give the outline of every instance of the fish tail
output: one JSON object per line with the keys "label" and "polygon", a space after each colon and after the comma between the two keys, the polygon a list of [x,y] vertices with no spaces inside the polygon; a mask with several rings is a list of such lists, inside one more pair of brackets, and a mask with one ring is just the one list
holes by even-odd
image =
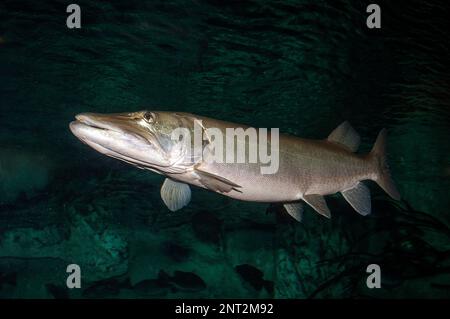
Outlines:
{"label": "fish tail", "polygon": [[401,196],[394,182],[391,177],[386,154],[386,149],[387,133],[386,129],[382,129],[379,134],[371,151],[369,155],[370,159],[374,163],[376,175],[373,179],[389,196],[396,200],[400,200]]}

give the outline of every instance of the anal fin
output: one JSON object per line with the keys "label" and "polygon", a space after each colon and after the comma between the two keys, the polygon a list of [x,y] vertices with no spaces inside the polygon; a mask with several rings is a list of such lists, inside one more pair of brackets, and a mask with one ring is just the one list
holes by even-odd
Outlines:
{"label": "anal fin", "polygon": [[328,218],[331,218],[331,214],[329,209],[323,196],[315,194],[310,194],[312,195],[305,195],[303,198],[304,201],[312,207],[315,211],[324,216]]}
{"label": "anal fin", "polygon": [[297,202],[293,203],[287,203],[283,205],[288,214],[292,217],[299,222],[301,222],[303,218],[304,204],[301,202]]}
{"label": "anal fin", "polygon": [[371,201],[370,190],[363,183],[359,182],[356,186],[350,189],[341,192],[343,196],[352,207],[360,214],[364,216],[370,214],[371,210]]}

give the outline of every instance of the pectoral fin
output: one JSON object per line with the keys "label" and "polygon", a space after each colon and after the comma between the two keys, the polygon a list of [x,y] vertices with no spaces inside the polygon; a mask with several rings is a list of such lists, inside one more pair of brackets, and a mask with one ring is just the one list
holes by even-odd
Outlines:
{"label": "pectoral fin", "polygon": [[303,200],[311,206],[315,211],[324,216],[328,218],[331,218],[331,214],[329,209],[323,196],[321,195],[317,195],[314,194],[310,195],[304,195]]}
{"label": "pectoral fin", "polygon": [[293,217],[293,218],[299,222],[301,222],[303,217],[304,205],[302,202],[297,202],[295,203],[287,203],[283,205],[288,214]]}
{"label": "pectoral fin", "polygon": [[161,196],[163,201],[166,205],[171,211],[176,211],[184,207],[190,202],[191,198],[191,191],[189,185],[171,180],[173,179],[166,178],[161,188]]}
{"label": "pectoral fin", "polygon": [[214,191],[223,193],[227,193],[234,189],[234,190],[239,191],[238,188],[242,187],[220,176],[205,172],[198,169],[195,169],[199,182],[208,189]]}
{"label": "pectoral fin", "polygon": [[363,183],[359,182],[356,186],[350,189],[341,192],[343,196],[352,207],[360,214],[364,216],[370,214],[371,210],[371,201],[370,190]]}
{"label": "pectoral fin", "polygon": [[357,150],[360,144],[360,136],[346,120],[345,122],[341,123],[338,127],[331,132],[327,139],[330,142],[335,143],[346,148],[351,151],[354,152]]}

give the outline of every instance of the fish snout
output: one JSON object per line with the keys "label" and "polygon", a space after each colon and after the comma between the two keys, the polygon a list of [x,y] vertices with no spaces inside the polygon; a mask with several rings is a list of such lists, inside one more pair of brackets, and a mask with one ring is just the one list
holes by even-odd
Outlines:
{"label": "fish snout", "polygon": [[72,121],[71,123],[70,121],[69,127],[71,131],[75,136],[77,131],[78,130],[79,126],[80,123],[77,121]]}
{"label": "fish snout", "polygon": [[77,122],[84,125],[88,126],[92,128],[112,131],[121,132],[126,128],[128,119],[120,114],[112,114],[90,113],[80,113],[75,116]]}
{"label": "fish snout", "polygon": [[84,124],[95,127],[102,128],[109,122],[107,118],[107,116],[101,114],[91,113],[80,113],[75,116],[76,120]]}
{"label": "fish snout", "polygon": [[84,122],[88,121],[91,116],[92,118],[92,115],[90,115],[94,113],[81,113],[76,115],[75,116],[76,120],[81,121],[79,122]]}

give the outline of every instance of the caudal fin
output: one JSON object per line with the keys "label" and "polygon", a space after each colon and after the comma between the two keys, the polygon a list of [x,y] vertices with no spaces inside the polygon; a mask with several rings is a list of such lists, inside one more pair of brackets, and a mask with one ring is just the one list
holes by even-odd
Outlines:
{"label": "caudal fin", "polygon": [[401,196],[394,183],[390,175],[389,167],[387,162],[386,153],[386,145],[387,133],[386,129],[382,129],[379,134],[369,156],[371,157],[375,165],[376,169],[376,176],[374,180],[389,196],[396,200],[400,200]]}

